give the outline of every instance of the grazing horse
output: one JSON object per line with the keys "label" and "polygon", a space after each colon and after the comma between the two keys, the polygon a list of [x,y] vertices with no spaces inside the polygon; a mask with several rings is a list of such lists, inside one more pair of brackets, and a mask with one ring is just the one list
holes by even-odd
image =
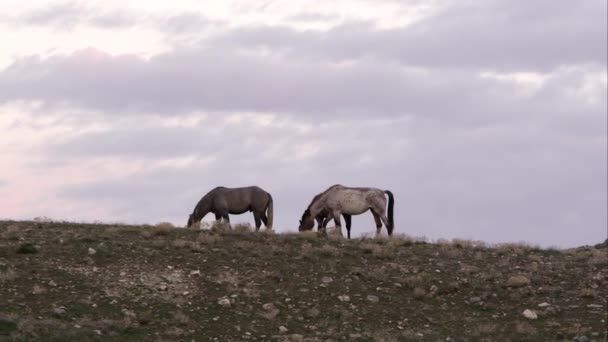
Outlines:
{"label": "grazing horse", "polygon": [[[317,223],[317,231],[325,231],[328,223],[333,219],[330,214],[328,210],[322,210],[319,214],[315,216],[315,220]],[[344,187],[343,185],[337,184],[330,187],[322,193],[316,195],[312,200],[307,209],[309,209],[315,201],[316,201],[329,190],[339,187]],[[342,215],[346,223],[347,231],[350,231],[351,225],[351,215],[342,213]]]}
{"label": "grazing horse", "polygon": [[[350,215],[358,215],[370,210],[376,222],[377,234],[380,234],[383,222],[386,227],[389,236],[392,235],[394,224],[393,212],[394,204],[394,197],[391,191],[372,188],[356,188],[340,186],[338,185],[330,188],[316,197],[303,214],[300,222],[299,231],[310,230],[314,227],[314,220],[320,215],[327,215],[334,220],[336,227],[341,230],[340,216],[345,214]],[[347,230],[348,238],[350,239],[349,219],[345,218],[347,225]],[[388,195],[388,204],[387,215],[385,215],[385,209],[387,206],[385,194]]]}
{"label": "grazing horse", "polygon": [[191,227],[193,223],[200,222],[209,212],[214,213],[217,221],[224,219],[230,225],[229,214],[242,214],[248,211],[253,212],[257,232],[263,222],[267,229],[271,230],[273,222],[273,200],[271,195],[259,187],[255,186],[250,187],[234,188],[219,187],[215,188],[202,197],[190,215],[188,220],[187,227]]}

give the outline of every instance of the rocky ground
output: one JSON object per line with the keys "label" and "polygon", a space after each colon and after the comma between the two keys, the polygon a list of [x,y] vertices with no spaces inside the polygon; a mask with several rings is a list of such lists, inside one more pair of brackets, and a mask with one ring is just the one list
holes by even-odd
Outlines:
{"label": "rocky ground", "polygon": [[203,230],[173,229],[170,225],[146,226],[0,221],[0,340],[113,341],[340,341],[345,340],[378,341],[604,341],[606,337],[606,298],[608,294],[608,252],[606,244],[567,250],[538,249],[521,245],[486,246],[468,241],[428,243],[407,238],[347,240],[310,234],[284,234],[252,233],[247,228]]}

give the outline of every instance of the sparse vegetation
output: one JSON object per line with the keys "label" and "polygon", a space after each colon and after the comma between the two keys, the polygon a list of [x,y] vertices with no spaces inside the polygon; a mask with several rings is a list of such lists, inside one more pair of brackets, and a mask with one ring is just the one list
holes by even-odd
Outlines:
{"label": "sparse vegetation", "polygon": [[520,244],[489,245],[479,242],[460,240],[430,242],[409,237],[346,239],[314,233],[276,234],[262,230],[256,234],[249,225],[236,225],[230,230],[224,225],[203,223],[204,229],[180,229],[164,223],[152,226],[138,226],[68,223],[41,219],[34,222],[0,222],[0,340],[75,340],[132,341],[140,340],[297,341],[359,340],[364,341],[437,340],[486,340],[570,341],[580,335],[599,342],[605,338],[608,285],[607,248],[605,244],[568,250],[546,249]]}

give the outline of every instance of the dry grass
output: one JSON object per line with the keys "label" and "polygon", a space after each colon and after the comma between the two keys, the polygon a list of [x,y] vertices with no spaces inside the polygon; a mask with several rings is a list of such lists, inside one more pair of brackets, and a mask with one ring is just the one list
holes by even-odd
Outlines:
{"label": "dry grass", "polygon": [[222,236],[218,234],[213,233],[201,232],[196,239],[196,241],[204,245],[213,245],[217,244],[223,240]]}
{"label": "dry grass", "polygon": [[[152,226],[146,227],[141,230],[141,235],[145,238],[149,238],[157,236],[167,236],[175,229],[174,225],[168,222],[162,222]],[[115,228],[116,230],[120,230],[120,228]],[[107,231],[110,233],[113,231]]]}
{"label": "dry grass", "polygon": [[318,250],[319,255],[326,257],[338,257],[342,255],[342,251],[339,249],[333,246],[329,245],[322,245]]}
{"label": "dry grass", "polygon": [[603,267],[608,266],[608,250],[594,249],[589,252],[591,253],[590,254],[588,260],[587,259],[588,264],[597,267]]}

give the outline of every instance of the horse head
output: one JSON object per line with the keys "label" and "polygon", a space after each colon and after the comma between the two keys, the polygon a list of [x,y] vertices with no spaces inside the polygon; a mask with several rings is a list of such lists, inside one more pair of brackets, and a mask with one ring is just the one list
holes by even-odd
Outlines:
{"label": "horse head", "polygon": [[308,209],[303,213],[302,217],[299,222],[299,231],[305,231],[312,230],[314,227],[314,220],[311,214],[309,209]]}
{"label": "horse head", "polygon": [[185,227],[190,228],[194,222],[194,215],[192,214],[190,214],[188,219],[187,226]]}

